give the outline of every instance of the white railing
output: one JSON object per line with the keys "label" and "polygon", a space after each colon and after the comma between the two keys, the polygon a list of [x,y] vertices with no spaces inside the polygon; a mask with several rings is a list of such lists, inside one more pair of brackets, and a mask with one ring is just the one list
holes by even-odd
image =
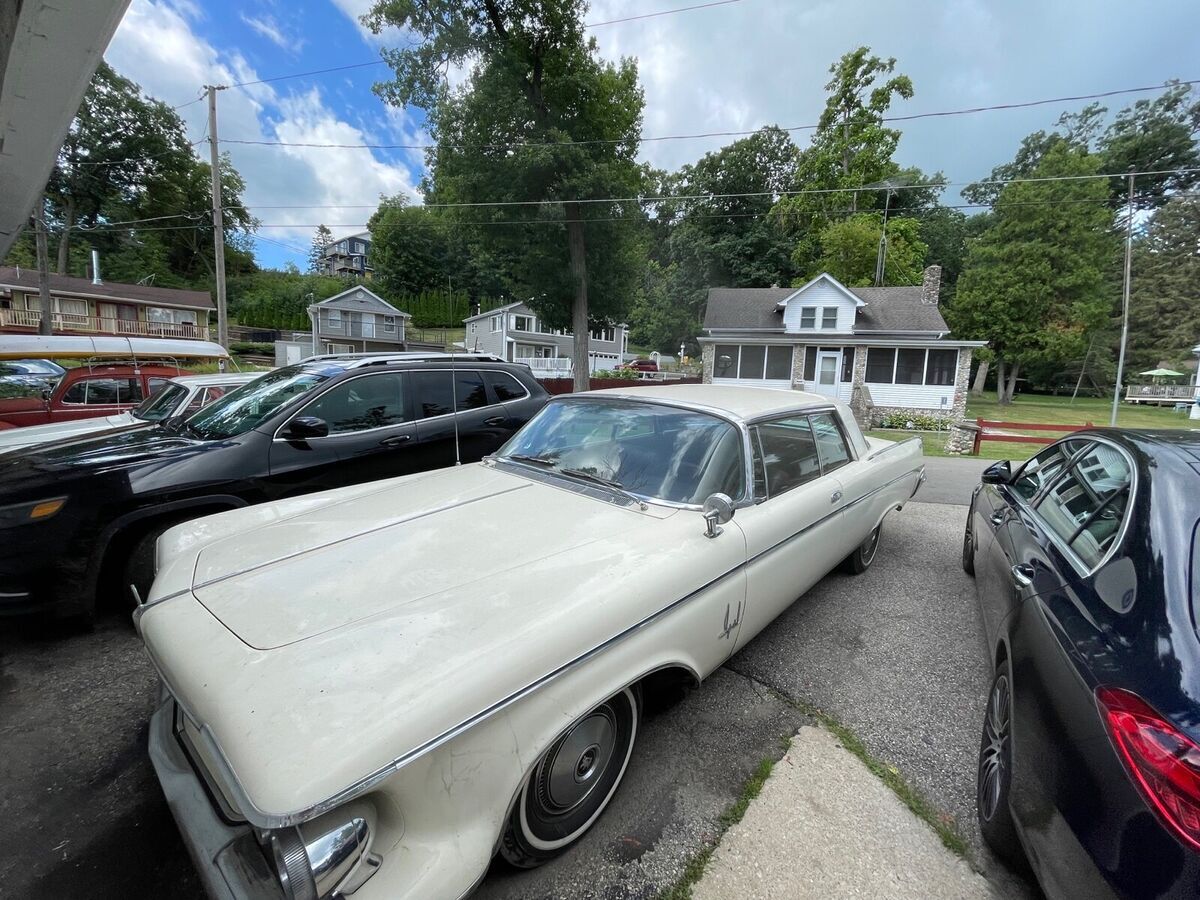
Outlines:
{"label": "white railing", "polygon": [[570,376],[573,370],[571,358],[566,357],[532,357],[528,358],[516,358],[515,362],[529,366],[536,376],[547,378]]}
{"label": "white railing", "polygon": [[[204,340],[210,339],[208,327],[186,323],[160,323],[97,317],[55,312],[52,316],[52,328],[55,333],[70,332],[90,334],[123,335],[154,337],[168,337]],[[27,328],[36,331],[41,320],[40,310],[0,309],[0,327]]]}
{"label": "white railing", "polygon": [[1127,390],[1126,401],[1150,400],[1191,400],[1196,390],[1196,386],[1180,385],[1128,385]]}

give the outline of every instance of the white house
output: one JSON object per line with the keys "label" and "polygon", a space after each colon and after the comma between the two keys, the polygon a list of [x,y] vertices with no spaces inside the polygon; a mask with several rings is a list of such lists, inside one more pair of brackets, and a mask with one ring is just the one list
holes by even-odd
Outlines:
{"label": "white house", "polygon": [[954,339],[938,307],[941,267],[931,266],[925,272],[922,286],[848,288],[826,273],[797,288],[709,289],[702,344],[705,382],[756,385],[821,393],[851,403],[865,420],[899,409],[953,419],[964,415],[972,352],[987,342]]}
{"label": "white house", "polygon": [[[569,377],[572,373],[573,333],[564,329],[552,329],[543,322],[532,309],[521,301],[464,318],[465,330],[464,347],[471,352],[491,353],[506,360],[529,365],[538,377]],[[589,342],[589,372],[614,369],[623,361],[627,346],[627,330],[624,324],[593,327]]]}

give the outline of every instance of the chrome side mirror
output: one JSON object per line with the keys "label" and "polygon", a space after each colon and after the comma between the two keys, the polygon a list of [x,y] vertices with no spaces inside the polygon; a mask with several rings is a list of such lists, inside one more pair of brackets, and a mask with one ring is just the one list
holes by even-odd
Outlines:
{"label": "chrome side mirror", "polygon": [[718,492],[709,496],[703,504],[702,512],[706,525],[706,537],[715,538],[723,531],[720,526],[730,521],[734,514],[734,504],[732,499],[726,494]]}

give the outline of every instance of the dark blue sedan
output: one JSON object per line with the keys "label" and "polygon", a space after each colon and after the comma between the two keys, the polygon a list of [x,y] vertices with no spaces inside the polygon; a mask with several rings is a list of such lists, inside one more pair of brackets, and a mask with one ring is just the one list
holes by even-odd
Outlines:
{"label": "dark blue sedan", "polygon": [[1046,448],[1014,472],[1007,461],[989,467],[972,498],[963,547],[963,568],[975,578],[994,675],[984,716],[977,782],[978,817],[984,838],[999,855],[1020,867],[1028,863],[1049,897],[1095,898],[1200,897],[1200,463],[1200,431],[1093,431],[1079,432]]}

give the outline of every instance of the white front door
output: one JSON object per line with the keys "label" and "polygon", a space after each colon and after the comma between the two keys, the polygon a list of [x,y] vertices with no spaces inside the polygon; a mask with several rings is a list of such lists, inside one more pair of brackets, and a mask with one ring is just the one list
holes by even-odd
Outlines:
{"label": "white front door", "polygon": [[812,390],[817,393],[837,398],[839,383],[839,372],[841,361],[841,351],[817,351],[816,370],[816,375]]}

